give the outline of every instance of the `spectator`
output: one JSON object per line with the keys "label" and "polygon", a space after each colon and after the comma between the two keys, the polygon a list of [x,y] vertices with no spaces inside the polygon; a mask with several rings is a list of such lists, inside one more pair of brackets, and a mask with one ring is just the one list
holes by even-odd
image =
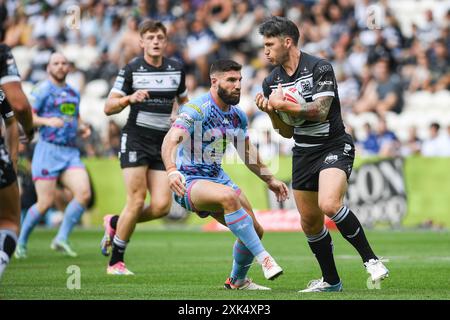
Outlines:
{"label": "spectator", "polygon": [[409,133],[407,141],[406,141],[402,144],[401,151],[401,155],[405,157],[413,155],[419,155],[421,150],[422,141],[418,138],[417,133],[417,128],[413,126],[409,128]]}
{"label": "spectator", "polygon": [[383,119],[379,119],[377,127],[377,137],[376,137],[379,148],[378,155],[382,157],[393,157],[399,155],[400,143],[396,136],[392,131],[388,130],[386,121]]}
{"label": "spectator", "polygon": [[403,107],[403,93],[399,77],[390,73],[389,62],[383,59],[376,63],[373,69],[375,83],[369,84],[361,100],[355,105],[354,110],[357,113],[374,111],[375,112],[382,116],[389,111],[400,113]]}
{"label": "spectator", "polygon": [[380,148],[376,133],[373,131],[371,125],[367,122],[364,126],[365,135],[365,139],[362,140],[361,143],[362,148],[361,153],[362,156],[370,156],[377,155],[380,149]]}
{"label": "spectator", "polygon": [[5,38],[4,42],[10,47],[21,46],[26,46],[30,45],[31,41],[32,28],[28,22],[28,18],[21,10],[17,10],[15,15],[11,18],[11,22],[9,26],[6,31]]}
{"label": "spectator", "polygon": [[33,39],[39,39],[40,37],[44,37],[48,39],[50,45],[56,45],[56,39],[60,31],[61,25],[61,20],[53,13],[53,9],[45,2],[42,2],[41,6],[42,6],[40,14],[31,18],[30,23],[32,26],[32,35]]}
{"label": "spectator", "polygon": [[140,37],[138,29],[139,19],[137,16],[130,16],[127,21],[127,29],[123,34],[115,51],[111,57],[116,64],[120,67],[126,64],[134,57],[142,53],[142,49],[140,46]]}
{"label": "spectator", "polygon": [[32,52],[31,57],[31,62],[30,67],[24,76],[24,79],[31,82],[35,84],[47,78],[47,74],[46,69],[49,59],[51,55],[55,50],[48,38],[44,35],[40,35],[37,40],[38,41],[36,46]]}
{"label": "spectator", "polygon": [[432,123],[429,128],[430,132],[430,137],[424,141],[422,147],[421,152],[423,156],[429,157],[446,156],[450,156],[450,141],[448,135],[440,135],[440,125],[437,123]]}
{"label": "spectator", "polygon": [[187,38],[187,46],[184,53],[184,60],[188,67],[193,68],[198,70],[199,84],[204,85],[209,82],[209,62],[208,58],[214,59],[213,55],[219,48],[219,44],[216,37],[206,26],[204,20],[198,18],[191,24],[191,30]]}
{"label": "spectator", "polygon": [[444,40],[440,39],[434,43],[433,42],[432,48],[430,51],[430,56],[431,81],[432,91],[434,91],[450,89],[450,56]]}

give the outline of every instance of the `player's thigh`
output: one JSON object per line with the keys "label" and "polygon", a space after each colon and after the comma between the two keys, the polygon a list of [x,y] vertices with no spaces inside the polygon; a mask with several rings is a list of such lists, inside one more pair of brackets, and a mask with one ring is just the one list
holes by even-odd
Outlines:
{"label": "player's thigh", "polygon": [[319,175],[319,183],[318,202],[322,212],[329,216],[333,216],[342,206],[345,193],[347,189],[347,178],[346,173],[342,170],[338,168],[327,168],[329,169],[322,170]]}
{"label": "player's thigh", "polygon": [[53,204],[55,197],[55,192],[57,183],[57,179],[37,179],[39,180],[35,180],[35,188],[37,196],[39,206],[43,206],[45,208],[40,208],[40,212],[42,212],[41,210],[45,210]]}
{"label": "player's thigh", "polygon": [[301,226],[306,234],[315,234],[319,232],[322,228],[324,224],[324,215],[318,205],[318,193],[311,191],[293,190],[293,193],[296,204],[300,214],[301,222]]}
{"label": "player's thigh", "polygon": [[0,227],[6,227],[15,231],[18,231],[18,227],[20,223],[20,201],[19,190],[18,186],[17,181],[9,185],[0,189]]}
{"label": "player's thigh", "polygon": [[147,185],[149,192],[151,196],[151,200],[152,206],[163,207],[170,207],[172,198],[172,192],[169,186],[169,181],[165,170],[159,170],[149,169],[147,172]]}
{"label": "player's thigh", "polygon": [[197,211],[219,212],[223,212],[223,206],[222,204],[225,198],[232,194],[236,194],[235,190],[228,186],[210,181],[201,179],[194,181],[192,186],[188,192],[190,192],[188,196],[191,202]]}
{"label": "player's thigh", "polygon": [[123,176],[126,190],[127,194],[127,197],[139,196],[140,197],[145,197],[147,190],[147,173],[148,169],[147,166],[139,166],[135,167],[127,167],[122,169]]}
{"label": "player's thigh", "polygon": [[89,176],[85,168],[81,167],[77,167],[75,168],[70,168],[64,171],[61,176],[60,179],[63,185],[68,188],[76,199],[82,199],[84,203],[84,201],[88,201],[90,197],[91,193],[90,187]]}

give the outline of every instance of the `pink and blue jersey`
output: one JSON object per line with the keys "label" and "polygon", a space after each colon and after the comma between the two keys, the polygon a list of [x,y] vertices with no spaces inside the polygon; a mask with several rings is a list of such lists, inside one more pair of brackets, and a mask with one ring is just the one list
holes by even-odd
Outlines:
{"label": "pink and blue jersey", "polygon": [[65,146],[75,146],[78,125],[80,94],[68,85],[61,87],[55,85],[48,80],[43,82],[34,88],[31,94],[31,102],[34,112],[41,117],[57,117],[64,120],[64,126],[60,128],[56,128],[45,126],[40,127],[39,132],[41,140],[58,145]]}
{"label": "pink and blue jersey", "polygon": [[222,111],[214,101],[209,92],[195,99],[191,100],[180,108],[178,117],[172,126],[184,129],[190,136],[190,141],[183,142],[179,147],[177,157],[177,169],[187,177],[217,177],[222,171],[221,165],[222,159],[228,144],[241,144],[237,141],[243,142],[248,136],[247,132],[248,122],[246,114],[237,106],[230,106],[227,112]]}
{"label": "pink and blue jersey", "polygon": [[201,179],[203,179],[228,186],[235,190],[238,194],[241,192],[239,188],[222,169],[221,165],[223,156],[227,147],[231,143],[240,146],[244,146],[248,135],[247,131],[248,121],[244,112],[237,106],[231,106],[227,112],[222,111],[214,101],[210,93],[207,93],[195,99],[191,100],[180,108],[178,117],[173,126],[184,130],[189,133],[190,139],[184,141],[179,147],[177,151],[177,168],[186,177],[186,185],[187,191],[183,197],[179,197],[174,193],[174,200],[188,210],[197,212],[200,217],[205,217],[211,213],[197,210],[191,200],[191,190],[194,184]]}
{"label": "pink and blue jersey", "polygon": [[85,168],[80,159],[80,153],[76,146],[76,140],[78,127],[79,107],[80,97],[78,93],[68,85],[60,87],[53,84],[48,80],[38,85],[32,92],[31,103],[34,111],[38,116],[47,118],[56,117],[64,120],[64,126],[60,128],[55,128],[46,126],[42,126],[39,131],[40,135],[39,140],[35,148],[32,161],[32,172],[33,180],[56,180],[60,174],[66,170],[76,168]]}

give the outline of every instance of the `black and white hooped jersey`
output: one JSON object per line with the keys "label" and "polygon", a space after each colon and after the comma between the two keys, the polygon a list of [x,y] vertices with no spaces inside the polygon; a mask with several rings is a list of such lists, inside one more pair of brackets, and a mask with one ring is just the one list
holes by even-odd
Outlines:
{"label": "black and white hooped jersey", "polygon": [[[20,76],[14,59],[10,48],[4,44],[0,44],[0,86],[9,82],[20,82]],[[11,108],[2,89],[0,88],[0,115],[1,113],[0,122],[1,126],[1,119],[8,119],[14,116],[14,113]]]}
{"label": "black and white hooped jersey", "polygon": [[320,97],[327,96],[334,97],[327,117],[324,122],[305,121],[303,124],[294,128],[294,137],[296,146],[303,147],[310,147],[322,144],[334,138],[340,137],[345,131],[341,115],[341,110],[336,81],[333,69],[330,63],[324,59],[310,55],[302,51],[297,69],[293,75],[289,76],[284,69],[280,66],[275,67],[269,75],[264,79],[262,87],[264,95],[267,99],[280,82],[284,88],[296,87],[306,101],[311,102]]}
{"label": "black and white hooped jersey", "polygon": [[133,133],[146,136],[164,136],[170,128],[170,116],[176,96],[183,97],[187,96],[187,90],[185,84],[185,75],[182,64],[173,59],[163,58],[163,64],[159,67],[155,67],[147,63],[143,57],[137,57],[120,70],[111,92],[118,93],[124,96],[130,95],[139,90],[144,90],[148,91],[150,97],[143,102],[130,105],[130,111],[127,122],[123,130],[124,132]]}

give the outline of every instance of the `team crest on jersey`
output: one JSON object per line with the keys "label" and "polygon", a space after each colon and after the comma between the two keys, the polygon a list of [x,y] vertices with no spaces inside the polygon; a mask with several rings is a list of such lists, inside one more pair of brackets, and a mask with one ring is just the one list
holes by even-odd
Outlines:
{"label": "team crest on jersey", "polygon": [[137,152],[135,151],[130,151],[128,155],[129,157],[129,161],[130,163],[134,163],[137,162]]}
{"label": "team crest on jersey", "polygon": [[174,70],[176,69],[169,64],[167,68],[165,69],[168,71]]}
{"label": "team crest on jersey", "polygon": [[137,71],[142,72],[146,71],[148,70],[141,65],[138,69]]}
{"label": "team crest on jersey", "polygon": [[308,92],[312,90],[312,79],[310,82],[309,79],[304,80],[300,81],[301,91],[303,93],[304,93]]}

